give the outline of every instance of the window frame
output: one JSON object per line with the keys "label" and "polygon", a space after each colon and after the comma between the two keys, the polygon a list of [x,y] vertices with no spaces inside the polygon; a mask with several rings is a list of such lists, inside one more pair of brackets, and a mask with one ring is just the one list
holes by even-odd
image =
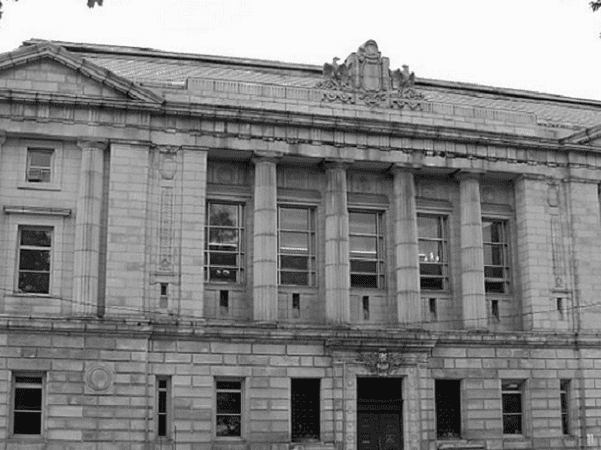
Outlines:
{"label": "window frame", "polygon": [[[240,378],[224,377],[214,377],[215,409],[213,421],[214,427],[214,435],[216,439],[223,440],[240,440],[243,438],[245,431],[244,423],[245,411],[245,386],[244,379]],[[240,399],[240,411],[238,414],[232,413],[221,413],[220,415],[218,404],[219,393],[239,393]],[[218,428],[219,416],[235,416],[239,417],[240,431],[239,435],[219,435]],[[240,385],[239,389],[235,389],[219,388],[218,385],[220,382],[231,383],[239,383]]]}
{"label": "window frame", "polygon": [[[19,159],[19,175],[17,179],[17,189],[23,189],[40,190],[59,191],[62,187],[62,179],[63,155],[65,151],[65,143],[56,141],[26,139],[15,141],[21,155]],[[30,148],[32,150],[52,150],[53,152],[50,169],[51,177],[49,182],[28,181],[29,163],[30,159],[29,152]]]}
{"label": "window frame", "polygon": [[[321,420],[322,418],[322,383],[320,378],[290,378],[290,432],[291,442],[298,443],[310,443],[321,442],[322,428]],[[294,383],[315,382],[317,386],[317,418],[313,420],[314,424],[313,425],[317,427],[316,437],[312,438],[302,437],[295,435],[295,420],[298,416],[298,407],[295,415],[295,396]]]}
{"label": "window frame", "polygon": [[[45,296],[50,296],[53,290],[53,267],[55,240],[54,238],[55,230],[53,226],[44,226],[24,224],[19,224],[17,230],[17,258],[15,266],[15,273],[14,292],[20,295]],[[47,272],[48,276],[48,288],[47,292],[39,292],[21,291],[20,287],[21,263],[22,250],[47,251],[49,254],[49,268]],[[23,231],[28,229],[30,230],[45,231],[50,232],[51,242],[49,247],[29,245],[24,245],[21,243],[21,239]]]}
{"label": "window frame", "polygon": [[[316,243],[316,212],[315,207],[304,205],[295,205],[285,203],[278,204],[277,215],[277,253],[278,281],[278,286],[300,286],[313,287],[317,285],[317,266]],[[281,215],[283,209],[291,209],[307,211],[308,217],[308,228],[304,230],[288,228],[282,228],[281,223]],[[308,248],[307,252],[303,253],[290,251],[282,251],[282,232],[294,233],[307,235]],[[287,269],[282,269],[282,258],[287,256],[294,257],[306,257],[307,261],[307,270]],[[307,284],[286,283],[282,283],[282,273],[307,273]]]}
{"label": "window frame", "polygon": [[570,412],[571,392],[571,379],[560,379],[560,412],[562,432],[562,436],[570,436],[572,431],[571,423],[570,422],[571,416]]}
{"label": "window frame", "polygon": [[[484,272],[485,295],[508,295],[512,293],[512,278],[511,274],[512,268],[511,239],[510,220],[505,218],[493,217],[487,215],[482,217],[482,241],[484,260],[484,264],[483,268]],[[484,226],[485,222],[500,224],[502,232],[502,240],[498,242],[486,241],[484,237]],[[499,265],[487,264],[486,257],[486,250],[487,246],[494,247],[501,247],[501,254],[503,258],[503,264]],[[487,276],[487,268],[502,269],[503,273],[503,278]],[[489,283],[502,283],[503,287],[503,292],[494,291],[488,288]]]}
{"label": "window frame", "polygon": [[[386,273],[387,269],[386,248],[386,222],[385,211],[372,209],[358,208],[348,208],[348,217],[349,261],[350,287],[354,289],[386,289]],[[375,238],[376,242],[376,258],[353,258],[352,237],[360,237]],[[351,219],[351,214],[370,214],[376,216],[376,233],[360,233],[352,232]],[[357,271],[353,271],[353,261],[371,261],[375,262],[376,272]],[[375,276],[376,280],[376,286],[358,285],[352,281],[354,276]]]}
{"label": "window frame", "polygon": [[[9,436],[18,439],[36,440],[42,438],[45,434],[46,410],[46,373],[37,371],[14,371],[11,377],[11,383]],[[39,411],[40,421],[39,433],[32,434],[28,433],[16,433],[15,428],[17,421],[17,412],[21,411],[16,409],[17,391],[19,388],[40,389],[40,407]],[[20,386],[17,378],[39,378],[39,383],[31,383],[21,382],[25,386]]]}
{"label": "window frame", "polygon": [[[503,435],[506,436],[524,436],[525,422],[525,413],[524,408],[525,404],[524,400],[525,394],[525,387],[526,381],[521,379],[501,379],[501,403],[502,413]],[[519,412],[506,412],[505,407],[505,395],[514,395],[518,394],[520,402],[519,407]],[[513,433],[507,432],[506,423],[506,417],[511,416],[519,416],[519,433]],[[519,386],[515,389],[506,388],[506,385],[510,385],[512,384],[516,384]]]}
{"label": "window frame", "polygon": [[[445,292],[450,292],[449,241],[449,218],[448,214],[437,213],[433,212],[417,212],[417,219],[418,245],[419,272],[420,280],[420,291]],[[422,264],[433,264],[430,262],[421,262],[420,242],[437,242],[441,245],[442,251],[442,261],[433,263],[441,266],[441,276],[436,276],[427,275],[422,274]],[[442,235],[436,238],[430,237],[421,237],[419,223],[419,217],[426,218],[433,218],[438,220],[438,227]],[[440,279],[443,287],[440,289],[426,288],[422,287],[423,279]]]}
{"label": "window frame", "polygon": [[[172,406],[171,397],[171,376],[159,375],[156,378],[156,435],[158,439],[165,440],[171,440],[171,435],[172,411],[171,404]],[[161,416],[165,416],[165,433],[160,435],[161,427]],[[161,411],[161,394],[165,394],[164,411]],[[160,386],[162,382],[166,383],[164,387]]]}
{"label": "window frame", "polygon": [[[52,183],[53,176],[55,175],[53,170],[55,155],[55,149],[46,147],[27,147],[27,159],[25,177],[25,181],[28,183],[41,183],[48,184]],[[33,157],[35,153],[40,154],[50,154],[49,166],[34,165],[33,161]],[[40,170],[40,179],[38,180],[30,178],[30,173],[35,170]],[[43,180],[43,172],[47,172],[48,176],[48,180]]]}
{"label": "window frame", "polygon": [[[458,379],[435,379],[435,414],[436,436],[437,440],[458,440],[462,438],[463,426],[462,420],[463,416],[462,405],[462,380]],[[442,436],[439,427],[439,390],[437,386],[439,382],[453,383],[457,383],[457,390],[458,404],[456,408],[459,413],[459,418],[457,424],[459,428],[457,433],[449,436]]]}
{"label": "window frame", "polygon": [[[212,283],[238,285],[242,285],[246,283],[247,249],[246,224],[246,206],[245,202],[235,201],[230,201],[219,199],[207,199],[205,210],[206,216],[204,228],[205,237],[204,260],[204,281],[207,283]],[[217,254],[230,255],[235,254],[237,261],[236,266],[225,266],[226,268],[230,267],[237,271],[237,277],[236,281],[227,280],[211,279],[211,267],[217,268],[225,265],[211,264],[211,253]],[[211,231],[216,229],[235,230],[238,234],[238,241],[237,250],[233,252],[214,250],[210,250],[210,235]],[[237,209],[237,226],[226,227],[217,225],[213,226],[210,222],[210,217],[211,205],[220,205],[235,206]]]}

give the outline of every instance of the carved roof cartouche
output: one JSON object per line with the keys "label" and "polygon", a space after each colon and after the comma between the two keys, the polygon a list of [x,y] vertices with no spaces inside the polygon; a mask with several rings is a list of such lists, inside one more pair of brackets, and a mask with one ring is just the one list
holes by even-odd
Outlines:
{"label": "carved roof cartouche", "polygon": [[409,66],[403,65],[403,69],[389,70],[389,57],[383,57],[378,49],[377,43],[373,40],[368,40],[355,52],[350,54],[342,64],[338,64],[339,58],[335,57],[332,63],[325,63],[323,67],[323,79],[315,87],[323,90],[323,96],[322,101],[347,103],[352,104],[365,104],[369,106],[378,106],[403,108],[407,106],[411,109],[421,109],[424,95],[415,89],[415,74],[409,71]]}

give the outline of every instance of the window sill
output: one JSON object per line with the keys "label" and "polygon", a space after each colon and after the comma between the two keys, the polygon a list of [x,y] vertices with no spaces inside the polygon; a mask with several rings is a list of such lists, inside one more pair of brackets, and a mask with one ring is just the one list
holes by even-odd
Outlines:
{"label": "window sill", "polygon": [[60,186],[55,183],[32,183],[22,182],[17,185],[17,189],[35,190],[46,191],[59,191],[61,190]]}
{"label": "window sill", "polygon": [[27,293],[13,292],[9,294],[9,296],[14,297],[38,298],[40,298],[60,299],[60,297],[52,295],[53,294],[35,293]]}

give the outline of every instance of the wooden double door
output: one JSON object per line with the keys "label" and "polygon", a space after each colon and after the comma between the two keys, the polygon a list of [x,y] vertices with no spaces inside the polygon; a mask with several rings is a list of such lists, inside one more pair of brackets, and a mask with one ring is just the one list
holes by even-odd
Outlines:
{"label": "wooden double door", "polygon": [[358,432],[357,437],[358,450],[399,450],[403,449],[402,416],[401,379],[382,379],[367,378],[358,380],[357,427]]}

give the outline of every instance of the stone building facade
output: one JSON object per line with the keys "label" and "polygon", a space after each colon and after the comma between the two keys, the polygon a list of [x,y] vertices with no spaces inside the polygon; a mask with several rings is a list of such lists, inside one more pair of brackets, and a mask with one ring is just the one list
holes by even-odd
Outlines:
{"label": "stone building facade", "polygon": [[372,40],[347,57],[319,67],[254,60],[169,53],[145,49],[34,41],[0,57],[0,252],[0,394],[0,440],[6,449],[340,450],[529,449],[597,448],[601,443],[601,300],[601,222],[599,192],[601,177],[601,103],[536,93],[416,78],[407,68],[393,70]]}

